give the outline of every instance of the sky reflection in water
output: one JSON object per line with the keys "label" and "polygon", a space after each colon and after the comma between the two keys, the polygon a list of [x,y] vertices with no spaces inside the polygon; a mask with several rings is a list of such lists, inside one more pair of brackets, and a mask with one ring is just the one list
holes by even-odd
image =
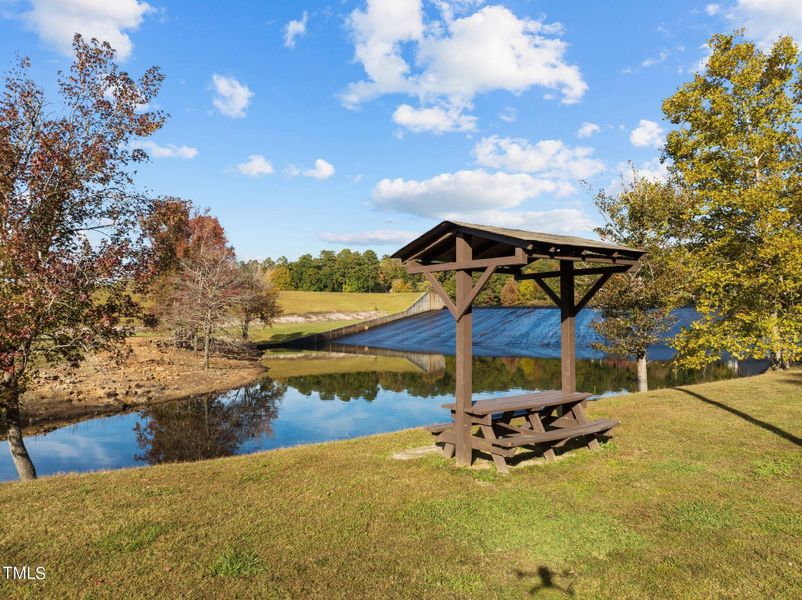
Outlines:
{"label": "sky reflection in water", "polygon": [[[354,437],[424,425],[448,419],[448,414],[440,405],[454,398],[454,357],[390,352],[373,351],[368,355],[333,356],[327,353],[312,354],[310,358],[272,361],[271,378],[226,393],[148,407],[137,412],[88,420],[24,439],[39,475],[70,471],[112,469],[165,462],[197,460],[246,453],[280,447]],[[474,388],[477,398],[498,394],[560,387],[559,359],[475,357],[474,362]],[[580,360],[577,364],[577,388],[601,395],[635,389],[634,364],[605,360]],[[650,380],[654,388],[734,376],[731,368],[715,364],[703,373],[673,374],[665,363],[650,363]],[[0,454],[0,480],[14,480],[17,475],[6,447]]]}

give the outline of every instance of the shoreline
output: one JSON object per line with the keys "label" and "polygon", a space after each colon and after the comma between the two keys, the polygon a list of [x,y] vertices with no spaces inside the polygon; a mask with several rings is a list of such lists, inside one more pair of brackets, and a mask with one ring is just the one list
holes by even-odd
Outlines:
{"label": "shoreline", "polygon": [[261,364],[261,354],[254,353],[253,358],[233,358],[212,356],[208,370],[204,371],[199,358],[191,352],[173,349],[160,338],[146,338],[132,337],[125,341],[132,353],[121,363],[116,365],[109,355],[93,355],[75,369],[60,365],[49,366],[42,369],[31,387],[22,397],[23,435],[36,435],[70,424],[101,416],[126,413],[148,406],[222,392],[254,382],[267,373],[267,369]]}

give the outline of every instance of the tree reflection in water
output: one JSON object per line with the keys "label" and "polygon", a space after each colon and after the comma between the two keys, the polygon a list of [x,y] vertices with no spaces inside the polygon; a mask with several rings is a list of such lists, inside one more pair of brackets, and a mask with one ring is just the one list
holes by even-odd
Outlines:
{"label": "tree reflection in water", "polygon": [[[382,389],[423,397],[455,394],[454,357],[445,356],[445,369],[435,372],[352,372],[287,377],[285,381],[305,395],[318,394],[321,400],[335,400],[348,401],[356,399],[374,400]],[[535,390],[542,389],[559,389],[561,380],[560,359],[473,357],[473,389],[475,393],[488,392],[502,392],[513,389]],[[636,364],[630,360],[577,360],[577,389],[597,394],[615,391],[637,391]],[[670,387],[733,377],[735,373],[723,363],[714,363],[701,371],[676,371],[669,362],[654,361],[649,363],[649,380],[653,388]]]}
{"label": "tree reflection in water", "polygon": [[259,435],[270,435],[271,421],[277,417],[280,403],[286,391],[286,385],[266,379],[260,382],[225,393],[151,407],[140,412],[144,425],[137,423],[134,428],[138,445],[144,453],[136,455],[135,459],[152,465],[167,462],[185,462],[233,455],[244,441]]}

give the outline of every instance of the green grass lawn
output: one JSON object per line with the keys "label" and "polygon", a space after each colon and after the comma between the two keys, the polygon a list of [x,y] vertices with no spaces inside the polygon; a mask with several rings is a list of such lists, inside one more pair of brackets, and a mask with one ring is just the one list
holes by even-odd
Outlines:
{"label": "green grass lawn", "polygon": [[[307,335],[327,331],[358,322],[357,320],[345,320],[341,321],[317,321],[301,323],[287,323],[275,325],[269,328],[257,326],[251,326],[249,334],[250,341],[257,343],[275,343],[286,342],[293,339]],[[237,331],[232,329],[233,333]]]}
{"label": "green grass lawn", "polygon": [[46,567],[47,579],[31,582],[0,581],[0,597],[184,598],[563,598],[798,598],[802,580],[802,374],[797,371],[605,399],[590,406],[591,416],[621,419],[613,439],[596,452],[580,448],[557,462],[516,468],[506,478],[489,469],[459,469],[436,454],[401,462],[392,454],[431,442],[428,433],[416,430],[210,461],[91,474],[50,477],[32,483],[0,483],[0,563]]}
{"label": "green grass lawn", "polygon": [[280,305],[285,314],[293,314],[300,315],[320,313],[380,311],[389,314],[403,311],[414,303],[422,295],[418,293],[350,293],[328,292],[282,291],[279,298]]}

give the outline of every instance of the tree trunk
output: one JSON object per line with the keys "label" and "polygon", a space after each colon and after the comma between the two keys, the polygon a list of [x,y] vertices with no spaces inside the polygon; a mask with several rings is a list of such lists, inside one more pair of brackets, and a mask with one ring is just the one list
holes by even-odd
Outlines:
{"label": "tree trunk", "polygon": [[37,477],[36,470],[25,446],[22,433],[21,418],[18,402],[18,398],[13,398],[6,409],[6,416],[8,429],[7,434],[7,438],[10,452],[20,480],[31,480]]}
{"label": "tree trunk", "polygon": [[247,340],[249,336],[249,321],[243,319],[241,323],[241,327],[242,337],[245,340]]}
{"label": "tree trunk", "polygon": [[209,351],[210,347],[211,327],[211,323],[207,322],[205,326],[204,335],[204,357],[203,362],[204,370],[208,370],[209,366]]}
{"label": "tree trunk", "polygon": [[640,392],[644,392],[648,391],[647,361],[646,354],[645,352],[637,356],[637,368],[638,390]]}

